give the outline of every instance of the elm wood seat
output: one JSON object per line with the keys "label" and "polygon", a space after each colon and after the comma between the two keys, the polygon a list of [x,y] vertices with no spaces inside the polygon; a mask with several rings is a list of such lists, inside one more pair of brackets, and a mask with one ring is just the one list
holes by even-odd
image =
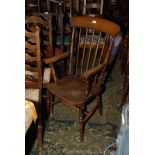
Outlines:
{"label": "elm wood seat", "polygon": [[[31,100],[28,95],[27,92],[31,92],[32,89],[35,92],[37,92],[37,96],[36,101],[32,102],[35,104],[38,116],[37,121],[37,126],[38,144],[42,149],[42,120],[41,122],[42,116],[41,112],[42,102],[42,85],[43,87],[42,78],[41,60],[40,51],[40,37],[39,28],[37,28],[36,32],[27,32],[29,31],[25,30],[25,91],[25,99],[27,99],[33,101],[33,99]],[[27,72],[34,72],[34,73],[36,76],[35,77],[31,75],[27,74]]]}
{"label": "elm wood seat", "polygon": [[[64,102],[70,103],[69,104],[74,106],[77,107],[82,103],[84,102],[85,98],[81,98],[81,96],[85,97],[86,95],[86,91],[88,86],[87,81],[83,80],[79,79],[81,78],[70,77],[66,77],[66,78],[61,79],[54,83],[48,87],[53,93],[55,95],[57,95],[57,97],[61,98],[65,101]],[[92,88],[92,89],[88,97],[89,99],[93,99],[97,94],[98,90],[97,85],[93,85]],[[52,91],[53,90],[55,91]]]}
{"label": "elm wood seat", "polygon": [[[101,115],[102,113],[102,92],[104,84],[103,85],[104,72],[105,72],[109,57],[111,48],[113,43],[114,36],[118,34],[121,28],[116,24],[110,21],[104,19],[91,17],[87,16],[77,16],[71,18],[72,36],[70,47],[70,52],[66,52],[56,56],[50,58],[45,60],[45,64],[51,64],[51,66],[54,82],[48,85],[48,88],[54,100],[55,96],[59,98],[62,102],[66,104],[67,106],[76,108],[79,112],[80,132],[80,138],[81,142],[83,141],[85,124],[93,115],[98,108]],[[55,73],[54,66],[57,62],[65,58],[69,58],[68,74],[69,75],[61,79],[58,79]],[[98,39],[95,45],[89,44],[89,47],[87,47],[87,53],[86,50],[85,45],[82,47],[80,47],[80,43],[81,37],[84,33],[88,33],[93,36],[91,38],[93,41],[94,31],[98,34]],[[96,99],[96,104],[89,112],[87,108],[94,99]],[[102,35],[105,40],[103,45],[102,43],[102,48],[99,48],[99,44]],[[52,102],[51,109],[53,114],[54,106],[54,102]],[[94,29],[93,33],[91,30],[89,33],[89,29]]]}

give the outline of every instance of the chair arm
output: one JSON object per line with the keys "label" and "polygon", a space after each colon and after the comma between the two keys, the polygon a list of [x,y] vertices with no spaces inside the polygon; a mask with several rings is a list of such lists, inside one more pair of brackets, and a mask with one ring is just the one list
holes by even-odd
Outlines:
{"label": "chair arm", "polygon": [[91,77],[100,72],[101,72],[101,70],[105,68],[105,64],[101,64],[97,65],[97,66],[93,68],[88,70],[81,75],[82,78],[86,80],[87,80],[88,84],[88,88],[86,90],[86,95],[88,96],[92,88],[92,84]]}
{"label": "chair arm", "polygon": [[55,56],[49,58],[43,59],[43,62],[46,64],[50,64],[61,60],[62,59],[67,58],[69,56],[69,52],[63,52],[65,53],[61,53]]}
{"label": "chair arm", "polygon": [[92,76],[96,74],[102,70],[105,66],[105,64],[101,64],[97,65],[97,66],[93,68],[88,70],[81,75],[82,78],[87,80]]}

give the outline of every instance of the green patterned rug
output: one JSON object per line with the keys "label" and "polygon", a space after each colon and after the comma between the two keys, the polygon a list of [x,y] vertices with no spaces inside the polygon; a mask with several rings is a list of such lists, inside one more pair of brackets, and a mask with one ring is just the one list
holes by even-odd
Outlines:
{"label": "green patterned rug", "polygon": [[88,122],[85,127],[84,142],[80,143],[79,140],[79,134],[78,113],[76,110],[69,108],[64,105],[60,103],[56,105],[54,110],[55,114],[50,116],[46,125],[43,143],[43,150],[38,152],[37,145],[37,141],[36,139],[31,150],[29,154],[32,155],[70,155],[103,155],[106,147],[110,144],[116,140],[117,134],[119,129],[121,117],[121,113],[118,107],[119,103],[120,104],[122,92],[123,75],[120,74],[120,67],[119,60],[116,64],[112,73],[112,81],[108,82],[106,92],[102,95],[103,103],[103,114],[101,117],[97,111],[94,115]]}

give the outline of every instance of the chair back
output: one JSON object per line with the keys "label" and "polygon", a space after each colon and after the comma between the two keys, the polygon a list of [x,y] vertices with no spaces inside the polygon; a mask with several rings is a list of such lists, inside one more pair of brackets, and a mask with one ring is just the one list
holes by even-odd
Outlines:
{"label": "chair back", "polygon": [[42,74],[41,61],[40,44],[39,27],[38,29],[37,27],[36,32],[30,32],[26,30],[25,31],[25,87],[28,88],[41,89],[42,87]]}
{"label": "chair back", "polygon": [[87,14],[92,15],[90,14],[95,14],[102,15],[103,13],[103,4],[104,0],[94,0],[96,1],[90,0],[84,0],[83,3],[83,15]]}
{"label": "chair back", "polygon": [[[70,49],[71,51],[70,55],[69,74],[72,75],[81,76],[87,72],[97,71],[97,68],[103,68],[102,72],[103,71],[107,64],[109,57],[114,38],[119,32],[120,31],[120,27],[116,24],[108,20],[102,18],[96,18],[88,16],[77,16],[71,18],[72,33],[71,40],[71,45]],[[93,77],[95,83],[98,82],[99,78],[101,78],[102,74],[100,71],[97,76]]]}
{"label": "chair back", "polygon": [[41,4],[40,0],[25,0],[25,6],[26,12],[40,12],[41,10]]}
{"label": "chair back", "polygon": [[41,16],[26,16],[25,23],[26,29],[32,32],[36,31],[36,30],[37,25],[40,29],[41,43],[41,51],[44,56],[44,57],[48,57],[53,56],[53,44],[52,35],[52,31],[51,16],[49,15],[45,17]]}

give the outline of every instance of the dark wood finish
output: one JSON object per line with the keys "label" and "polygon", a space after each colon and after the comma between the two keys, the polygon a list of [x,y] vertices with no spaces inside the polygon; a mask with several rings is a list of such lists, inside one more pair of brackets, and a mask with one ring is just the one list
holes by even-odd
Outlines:
{"label": "dark wood finish", "polygon": [[102,0],[92,1],[94,0],[83,0],[83,15],[87,15],[98,16],[102,15],[101,16],[103,15],[103,5],[104,1]]}
{"label": "dark wood finish", "polygon": [[120,108],[122,109],[126,102],[126,99],[129,94],[129,54],[128,56],[129,52],[128,54],[129,51],[127,51],[127,59],[125,60],[127,60],[124,68],[125,68],[124,73],[124,77],[123,88],[123,92],[121,100]]}
{"label": "dark wood finish", "polygon": [[123,92],[121,100],[120,108],[122,109],[126,102],[125,102],[127,97],[129,93],[129,75],[127,75],[129,74],[125,75],[123,86]]}
{"label": "dark wood finish", "polygon": [[[104,38],[102,34],[100,33],[102,32],[98,33],[93,32],[93,29],[90,28],[89,25],[92,25],[92,28],[94,24],[96,28],[96,30],[101,31],[106,31],[111,35],[116,32],[118,28],[116,25],[116,30],[112,29],[114,27],[111,27],[111,23],[112,25],[115,24],[103,18],[98,18],[98,22],[97,26],[95,25],[96,21],[91,21],[95,24],[89,23],[85,23],[85,21],[82,22],[83,26],[88,26],[89,30],[87,28],[86,31],[85,36],[84,34],[78,35],[80,36],[79,49],[83,48],[84,52],[83,58],[84,56],[85,58],[86,53],[90,53],[88,55],[88,61],[87,66],[88,68],[88,64],[90,60],[91,50],[93,49],[97,51],[98,49],[102,49],[100,54],[101,54],[99,62],[100,61],[101,61],[102,56],[103,52],[103,49],[106,48],[104,43]],[[94,65],[97,57],[97,53],[96,51],[94,56],[93,67]],[[99,21],[104,21],[104,24],[110,26],[108,27],[105,26],[103,29],[102,25],[103,23]],[[84,58],[82,61],[82,66],[84,63]],[[87,15],[86,15],[82,18],[87,18]],[[73,21],[73,25],[75,23],[76,25],[76,21]],[[91,30],[93,35],[91,36],[90,34]],[[94,17],[96,17],[95,15]],[[107,35],[106,37],[108,37]],[[89,52],[88,50],[89,48]],[[91,16],[90,17],[91,19]],[[81,31],[80,32],[81,34]]]}
{"label": "dark wood finish", "polygon": [[123,39],[123,41],[122,41],[119,53],[119,56],[121,64],[121,72],[122,74],[126,72],[126,65],[128,60],[128,56],[129,44],[129,37],[128,32]]}
{"label": "dark wood finish", "polygon": [[122,109],[126,102],[125,102],[127,97],[129,93],[129,37],[128,33],[127,33],[122,42],[120,52],[121,68],[121,73],[124,74],[123,90],[122,98],[121,99],[120,108]]}
{"label": "dark wood finish", "polygon": [[54,55],[53,49],[53,45],[52,30],[52,22],[51,24],[52,16],[50,15],[44,15],[44,17],[39,15],[37,16],[26,16],[25,23],[26,28],[30,31],[33,32],[35,31],[37,25],[38,26],[40,27],[40,32],[41,30],[40,34],[42,39],[41,42],[41,48],[42,56],[45,58],[50,57]]}
{"label": "dark wood finish", "polygon": [[[60,40],[61,44],[60,47],[63,52],[64,48],[64,3],[62,1],[58,0],[54,1],[56,0],[47,0],[47,10],[49,13],[53,13],[55,14],[54,17],[55,20],[54,21],[53,26],[55,34],[54,35],[56,39],[57,35],[60,35]],[[55,44],[57,45],[57,43],[55,40]]]}
{"label": "dark wood finish", "polygon": [[32,73],[33,71],[35,76],[27,75],[26,74],[25,80],[26,88],[42,88],[42,73],[41,64],[40,47],[40,41],[39,30],[36,31],[36,33],[28,32],[26,29],[25,36],[26,36],[25,43],[25,68],[27,72],[29,72],[28,71]]}
{"label": "dark wood finish", "polygon": [[[110,53],[111,48],[113,43],[113,38],[119,33],[120,29],[118,25],[114,23],[104,19],[96,18],[85,16],[78,16],[76,17],[72,17],[71,20],[72,32],[72,36],[70,48],[70,52],[63,54],[59,57],[57,56],[44,60],[46,64],[51,64],[53,70],[54,82],[49,84],[48,88],[52,95],[57,97],[64,103],[68,106],[76,108],[79,112],[80,134],[80,140],[83,141],[85,124],[93,115],[98,108],[101,115],[102,114],[101,109],[101,96],[103,88],[103,77],[108,61]],[[69,58],[68,69],[68,75],[62,79],[58,79],[55,75],[54,68],[54,64],[59,61],[67,57]],[[85,49],[85,45],[79,48],[80,35],[85,35],[87,32],[93,41],[93,35],[99,36],[97,38],[96,45],[93,44],[93,48],[91,48],[92,44],[92,40],[87,49]],[[95,99],[97,100],[96,105],[88,112],[86,107]],[[98,43],[100,36],[104,37],[104,43],[102,44],[102,48],[98,48]],[[93,33],[91,30],[89,33],[89,29],[93,29]],[[52,102],[52,106],[54,109],[54,105]]]}
{"label": "dark wood finish", "polygon": [[[36,28],[37,25],[38,27],[39,25],[41,33],[40,31],[41,43],[40,41],[41,49],[41,57],[42,59],[49,58],[55,54],[54,52],[53,45],[52,27],[52,23],[51,22],[52,16],[48,14],[43,16],[40,15],[36,16],[26,16],[25,22],[26,26],[27,29],[33,32]],[[44,98],[46,95],[47,105],[46,111],[47,113],[47,117],[48,117],[50,112],[49,103],[51,102],[51,98],[50,94],[46,88],[47,88],[48,83],[54,79],[55,78],[50,75],[49,74],[50,81],[47,81],[43,79],[43,88],[47,90],[47,92],[48,93],[44,94]],[[50,68],[50,66],[43,63],[42,66],[43,70],[49,68]],[[53,72],[53,69],[50,71]]]}
{"label": "dark wood finish", "polygon": [[41,8],[41,0],[25,0],[25,8],[26,12],[40,12]]}
{"label": "dark wood finish", "polygon": [[119,19],[129,18],[129,0],[104,0],[104,7],[103,12],[104,16],[105,16],[111,19],[112,18],[121,18]]}
{"label": "dark wood finish", "polygon": [[37,121],[38,129],[38,141],[39,147],[43,148],[42,147],[42,126],[41,115],[42,97],[41,98],[42,92],[42,74],[40,50],[40,37],[39,28],[37,28],[36,32],[28,32],[26,29],[25,32],[25,69],[25,88],[28,89],[39,89],[39,100],[37,104],[35,104],[36,106],[38,117]]}
{"label": "dark wood finish", "polygon": [[66,51],[67,47],[68,48],[70,41],[68,41],[70,37],[71,30],[70,25],[70,19],[73,15],[77,15],[79,12],[79,0],[47,0],[47,10],[49,13],[53,13],[54,17],[53,23],[54,35],[55,41],[54,39],[55,46],[59,47],[62,51]]}

